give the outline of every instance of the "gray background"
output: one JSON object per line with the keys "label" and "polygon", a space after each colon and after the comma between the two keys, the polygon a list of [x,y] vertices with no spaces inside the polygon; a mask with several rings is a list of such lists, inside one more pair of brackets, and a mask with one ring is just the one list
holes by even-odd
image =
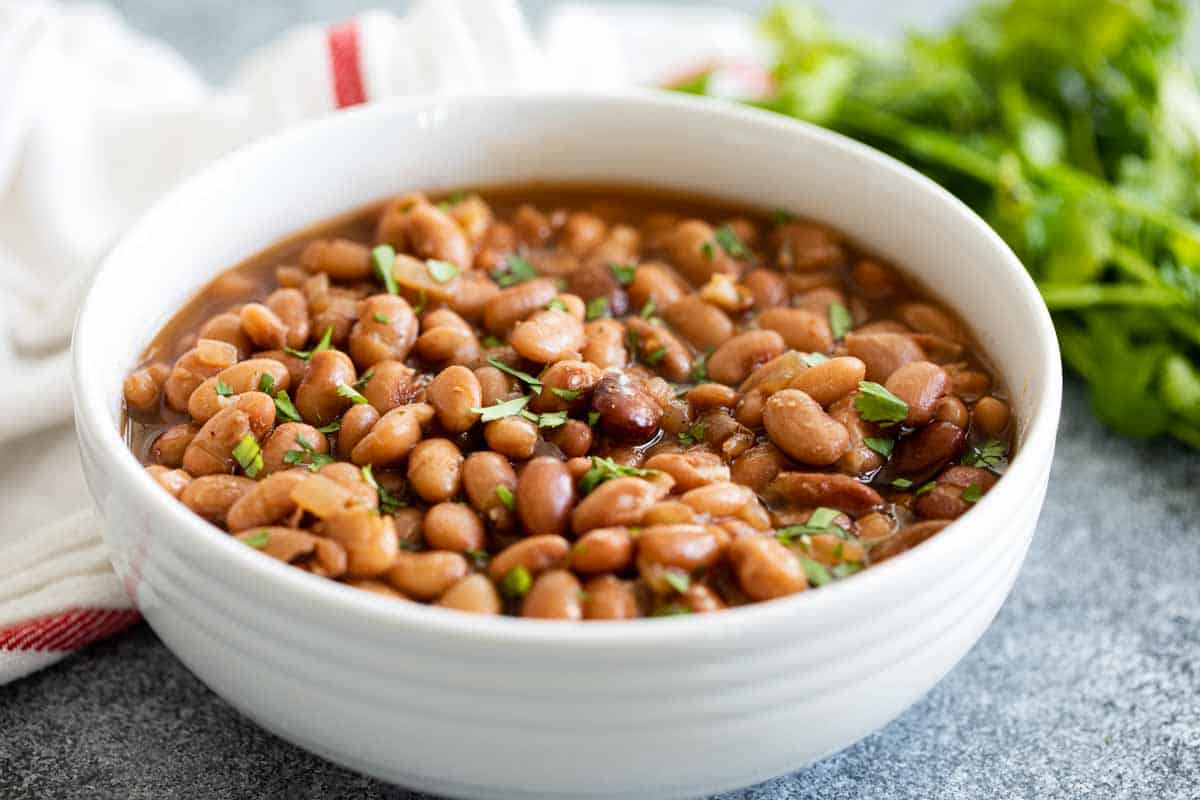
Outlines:
{"label": "gray background", "polygon": [[[1111,437],[1091,418],[1079,383],[1068,379],[1058,450],[1042,522],[1013,594],[979,644],[930,694],[888,727],[846,751],[790,776],[725,796],[729,800],[781,800],[788,798],[1200,798],[1200,456],[1171,443],[1136,443]],[[411,793],[352,774],[284,743],[244,720],[187,672],[144,625],[0,691],[0,797],[73,798],[252,797],[267,798],[417,798]],[[240,56],[297,21],[336,19],[380,2],[312,0],[287,4],[126,0],[114,4],[139,30],[168,40],[214,81],[226,78]],[[877,29],[889,19],[918,20],[938,14],[956,0],[891,5],[880,15],[869,0],[838,4],[850,23]],[[552,5],[548,0],[526,0],[535,21]],[[757,1],[730,4],[755,10]]]}

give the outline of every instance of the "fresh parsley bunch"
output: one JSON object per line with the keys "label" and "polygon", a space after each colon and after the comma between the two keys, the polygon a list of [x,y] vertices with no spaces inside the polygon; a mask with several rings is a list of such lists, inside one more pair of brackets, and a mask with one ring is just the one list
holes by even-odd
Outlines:
{"label": "fresh parsley bunch", "polygon": [[[1183,58],[1180,37],[1187,28],[1186,0],[1010,0],[981,4],[943,32],[911,35],[890,45],[836,36],[809,6],[780,4],[768,12],[761,26],[776,48],[775,94],[755,104],[832,128],[874,145],[930,175],[970,205],[1004,237],[1035,278],[1055,319],[1065,362],[1087,381],[1094,411],[1111,429],[1141,438],[1168,434],[1200,449],[1200,99],[1196,77]],[[707,95],[710,82],[702,75],[679,89]]]}

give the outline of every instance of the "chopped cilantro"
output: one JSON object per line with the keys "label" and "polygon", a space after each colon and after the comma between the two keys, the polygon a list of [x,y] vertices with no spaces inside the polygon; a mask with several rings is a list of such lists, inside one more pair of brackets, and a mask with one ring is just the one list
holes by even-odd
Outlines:
{"label": "chopped cilantro", "polygon": [[989,440],[981,445],[972,445],[961,460],[962,465],[988,469],[996,467],[1004,458],[1007,453],[1007,444],[997,440]]}
{"label": "chopped cilantro", "polygon": [[875,437],[864,437],[863,442],[867,447],[885,458],[890,458],[894,447],[894,440],[890,439]]}
{"label": "chopped cilantro", "polygon": [[349,399],[355,404],[368,404],[367,399],[357,390],[352,385],[346,384],[339,384],[336,390],[336,394],[341,397]]}
{"label": "chopped cilantro", "polygon": [[712,242],[708,241],[705,241],[700,248],[701,253],[706,260],[712,261],[715,256],[715,249]]}
{"label": "chopped cilantro", "polygon": [[354,389],[363,390],[374,376],[374,367],[370,367],[353,385]]}
{"label": "chopped cilantro", "polygon": [[524,597],[529,591],[532,586],[533,580],[529,571],[524,565],[517,565],[504,576],[499,587],[502,594],[511,599],[519,599]]}
{"label": "chopped cilantro", "polygon": [[702,383],[708,380],[707,367],[707,363],[712,351],[708,351],[698,356],[693,363],[690,371],[690,375],[693,381],[697,383]]}
{"label": "chopped cilantro", "polygon": [[703,442],[706,430],[704,423],[695,423],[685,431],[678,434],[679,441],[684,444],[698,444]]}
{"label": "chopped cilantro", "polygon": [[809,584],[819,587],[830,583],[833,579],[825,565],[809,558],[799,557]]}
{"label": "chopped cilantro", "polygon": [[936,485],[936,481],[929,481],[918,488],[913,495],[919,497],[932,491]]}
{"label": "chopped cilantro", "polygon": [[218,395],[222,397],[229,397],[233,395],[234,391],[231,386],[223,381],[218,379],[215,385],[215,390]]}
{"label": "chopped cilantro", "polygon": [[565,402],[571,402],[579,398],[582,394],[582,390],[572,390],[555,387],[550,387],[550,392]]}
{"label": "chopped cilantro", "polygon": [[327,327],[317,345],[310,350],[305,351],[297,350],[287,347],[283,348],[285,353],[304,360],[310,360],[313,354],[331,348],[331,340],[333,332],[333,325]]}
{"label": "chopped cilantro", "polygon": [[283,457],[284,463],[294,466],[307,466],[311,472],[317,472],[325,465],[337,461],[334,457],[316,451],[314,447],[302,437],[297,437],[295,441],[299,448],[287,451]]}
{"label": "chopped cilantro", "polygon": [[378,312],[374,312],[373,317],[374,321],[381,324],[390,325],[392,321],[390,318]]}
{"label": "chopped cilantro", "polygon": [[256,478],[261,471],[264,465],[260,447],[257,441],[251,433],[246,433],[232,451],[232,455],[247,477]]}
{"label": "chopped cilantro", "polygon": [[521,256],[513,254],[507,257],[503,267],[491,276],[501,288],[505,288],[537,278],[538,273],[530,262]]}
{"label": "chopped cilantro", "polygon": [[896,488],[904,490],[912,487],[913,483],[910,479],[904,478],[898,478],[893,480],[891,485]]}
{"label": "chopped cilantro", "polygon": [[482,341],[483,346],[488,349],[503,347],[504,343],[499,339],[492,335],[487,335]]}
{"label": "chopped cilantro", "polygon": [[636,265],[613,263],[609,263],[608,267],[616,280],[623,286],[627,286],[633,281],[636,270]]}
{"label": "chopped cilantro", "polygon": [[657,349],[644,357],[643,362],[650,366],[654,366],[660,363],[667,354],[667,348],[664,346]]}
{"label": "chopped cilantro", "polygon": [[978,502],[981,498],[983,493],[980,484],[976,483],[971,483],[961,492],[961,497],[965,502],[972,503]]}
{"label": "chopped cilantro", "polygon": [[654,298],[652,296],[647,299],[640,312],[639,315],[642,319],[649,320],[657,313],[657,307]]}
{"label": "chopped cilantro", "polygon": [[590,321],[602,318],[608,315],[608,309],[609,299],[605,296],[598,296],[589,301],[586,306],[586,312],[585,317],[587,321]]}
{"label": "chopped cilantro", "polygon": [[255,534],[241,538],[242,543],[256,549],[261,549],[269,543],[270,535],[268,531],[264,530],[260,530]]}
{"label": "chopped cilantro", "polygon": [[371,250],[371,267],[374,274],[384,286],[389,295],[398,295],[399,291],[394,276],[394,265],[396,254],[393,248],[386,244],[381,244]]}
{"label": "chopped cilantro", "polygon": [[830,359],[822,353],[813,352],[811,353],[805,353],[800,355],[801,361],[810,368],[826,362]]}
{"label": "chopped cilantro", "polygon": [[525,383],[535,392],[541,392],[543,385],[541,380],[527,373],[518,370],[493,357],[489,357],[487,361],[490,365],[509,375],[518,379]]}
{"label": "chopped cilantro", "polygon": [[579,485],[582,494],[588,494],[605,481],[621,477],[651,477],[658,474],[658,470],[638,468],[618,464],[610,458],[593,456],[591,468],[581,477]]}
{"label": "chopped cilantro", "polygon": [[456,278],[460,273],[459,268],[453,264],[447,261],[435,259],[426,259],[426,265],[427,269],[433,280],[439,283],[446,283]]}
{"label": "chopped cilantro", "polygon": [[563,301],[557,297],[548,302],[545,309],[552,310],[557,310],[569,313],[569,310]]}
{"label": "chopped cilantro", "polygon": [[261,376],[258,385],[258,390],[269,395],[273,395],[275,392],[275,381],[273,375],[268,372],[264,372]]}
{"label": "chopped cilantro", "polygon": [[530,396],[523,396],[499,402],[487,407],[471,407],[470,412],[481,414],[480,421],[484,423],[512,416],[520,415],[530,400]]}
{"label": "chopped cilantro", "polygon": [[717,242],[728,255],[738,260],[744,260],[750,257],[751,253],[737,235],[734,229],[730,225],[726,224],[719,227],[715,232],[715,237]]}
{"label": "chopped cilantro", "polygon": [[829,306],[828,313],[831,331],[835,340],[840,340],[849,332],[853,329],[853,319],[848,309],[843,305],[839,303],[834,303]]}
{"label": "chopped cilantro", "polygon": [[672,589],[681,594],[687,592],[691,584],[690,574],[680,569],[670,568],[665,570],[662,575],[663,579]]}
{"label": "chopped cilantro", "polygon": [[303,418],[298,411],[285,390],[279,390],[275,395],[275,405],[278,413],[285,418],[293,422],[302,422]]}
{"label": "chopped cilantro", "polygon": [[908,414],[908,404],[876,382],[862,381],[859,385],[860,394],[854,399],[854,404],[860,415],[866,421],[891,424],[904,421]]}
{"label": "chopped cilantro", "polygon": [[513,511],[516,509],[516,502],[515,497],[512,491],[507,485],[501,484],[496,486],[495,492],[498,499],[508,510]]}

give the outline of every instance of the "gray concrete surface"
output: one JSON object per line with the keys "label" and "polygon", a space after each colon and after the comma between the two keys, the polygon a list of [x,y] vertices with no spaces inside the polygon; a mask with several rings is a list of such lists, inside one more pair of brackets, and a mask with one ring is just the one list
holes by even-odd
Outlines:
{"label": "gray concrete surface", "polygon": [[[978,798],[1106,799],[1200,799],[1200,456],[1170,443],[1136,443],[1111,437],[1090,417],[1080,385],[1068,380],[1058,451],[1039,531],[1012,595],[981,642],[930,694],[892,724],[857,745],[798,773],[724,796],[723,800],[775,800],[873,798],[892,800],[963,800]],[[0,798],[357,798],[420,798],[333,766],[259,730],[212,694],[177,661],[144,625],[10,687],[0,688]],[[137,26],[178,46],[215,80],[225,75],[234,58],[293,20],[335,18],[366,4],[311,0],[279,7],[246,4],[230,28],[232,1],[186,4],[128,0],[118,4]],[[528,3],[539,14],[549,2]]]}

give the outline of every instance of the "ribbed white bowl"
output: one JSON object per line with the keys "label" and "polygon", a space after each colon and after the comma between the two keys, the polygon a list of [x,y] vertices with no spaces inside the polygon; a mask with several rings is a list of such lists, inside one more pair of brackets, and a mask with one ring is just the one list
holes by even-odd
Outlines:
{"label": "ribbed white bowl", "polygon": [[[524,94],[423,98],[345,112],[236,153],[211,167],[162,200],[118,246],[100,272],[79,317],[75,339],[76,418],[86,475],[108,527],[114,562],[135,601],[161,638],[207,685],[266,728],[336,762],[421,790],[472,798],[683,798],[741,786],[791,770],[847,746],[899,715],[954,665],[983,633],[1011,587],[1030,541],[1046,488],[1061,394],[1059,356],[1047,312],[1018,261],[984,223],[936,185],[871,149],[815,128],[747,109],[653,92],[579,96]],[[535,180],[630,182],[688,190],[790,210],[827,222],[919,277],[971,322],[1011,388],[1020,428],[1018,454],[998,486],[951,528],[906,554],[843,583],[783,600],[711,615],[609,624],[580,624],[485,618],[390,601],[279,565],[206,524],[156,488],[126,448],[118,431],[122,380],[150,339],[171,314],[218,272],[299,228],[396,192]]]}

